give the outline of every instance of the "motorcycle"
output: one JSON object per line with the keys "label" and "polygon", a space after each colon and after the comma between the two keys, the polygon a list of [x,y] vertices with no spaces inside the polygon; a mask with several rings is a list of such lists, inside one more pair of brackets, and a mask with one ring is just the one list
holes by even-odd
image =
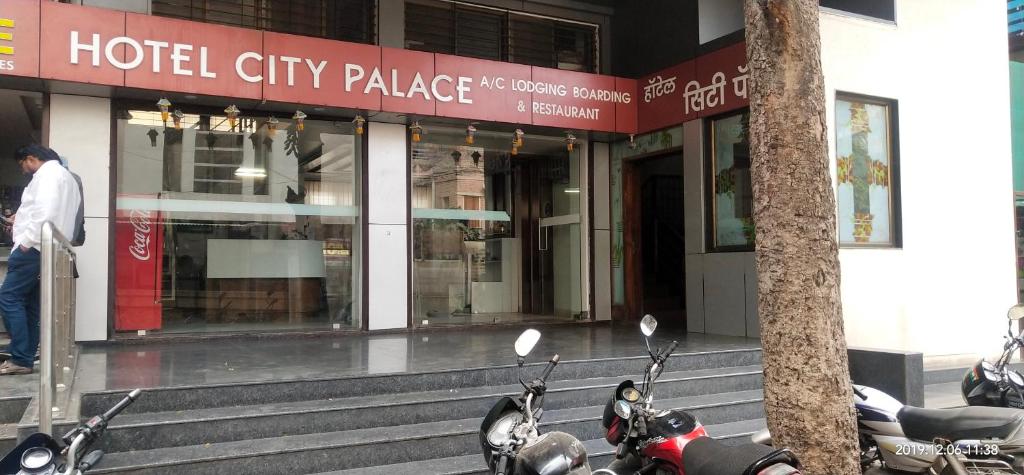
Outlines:
{"label": "motorcycle", "polygon": [[652,315],[645,315],[640,325],[651,361],[646,369],[640,390],[631,379],[624,381],[616,388],[612,398],[606,405],[602,422],[606,432],[606,440],[616,448],[615,459],[607,468],[594,471],[594,475],[649,474],[689,475],[716,474],[744,475],[765,474],[780,475],[799,474],[799,461],[788,449],[775,450],[764,445],[752,444],[736,447],[728,446],[709,437],[701,423],[690,413],[672,410],[660,410],[653,407],[655,383],[664,370],[665,364],[679,342],[674,341],[664,350],[651,350],[650,339],[657,326],[657,320]]}
{"label": "motorcycle", "polygon": [[559,361],[559,355],[554,355],[539,377],[528,382],[523,379],[522,371],[526,356],[531,352],[541,335],[538,330],[530,329],[523,332],[515,343],[518,364],[519,380],[525,390],[519,398],[503,397],[492,408],[482,422],[479,434],[482,450],[490,472],[496,475],[591,475],[587,452],[583,444],[572,435],[562,432],[538,433],[537,425],[543,414],[543,400],[546,389],[546,380]]}
{"label": "motorcycle", "polygon": [[961,393],[967,405],[974,406],[1012,407],[1020,409],[1024,408],[1024,377],[1017,371],[1009,367],[1009,363],[1013,356],[1024,344],[1024,334],[1018,332],[1015,336],[1012,327],[1014,322],[1024,318],[1024,305],[1015,305],[1009,309],[1007,314],[1008,322],[1008,331],[1005,342],[1003,352],[994,365],[983,358],[970,368],[965,374],[961,384]]}
{"label": "motorcycle", "polygon": [[139,397],[141,390],[135,389],[102,415],[95,416],[78,425],[63,436],[60,441],[45,433],[35,433],[28,437],[0,460],[0,475],[83,475],[98,464],[104,453],[100,450],[88,450],[103,434],[109,422]]}
{"label": "motorcycle", "polygon": [[[927,409],[904,405],[886,393],[867,386],[853,385],[862,468],[866,469],[879,460],[887,468],[910,473],[927,473],[935,475],[956,474],[1007,474],[1022,473],[1020,462],[1015,456],[1024,452],[1024,411],[1004,408],[970,407],[955,409]],[[771,444],[771,435],[765,429],[751,437],[755,443]]]}

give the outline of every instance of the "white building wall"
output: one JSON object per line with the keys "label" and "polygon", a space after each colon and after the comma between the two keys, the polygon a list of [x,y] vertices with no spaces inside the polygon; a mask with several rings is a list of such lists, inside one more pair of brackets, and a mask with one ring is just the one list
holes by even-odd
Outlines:
{"label": "white building wall", "polygon": [[[1004,7],[999,2],[897,0],[897,24],[823,10],[821,16],[822,55],[833,184],[835,180],[835,91],[882,97],[898,101],[903,235],[902,249],[840,249],[842,295],[847,339],[849,345],[923,352],[930,359],[972,359],[980,352],[997,351],[1006,327],[1005,310],[1016,301],[1014,263],[1008,70]],[[756,277],[753,253],[704,254],[705,202],[701,121],[685,124],[687,258],[686,269],[689,330],[720,334],[758,336]],[[714,9],[719,17],[708,25],[726,25],[743,13],[718,6],[702,11],[702,19]]]}
{"label": "white building wall", "polygon": [[80,277],[77,281],[76,326],[75,331],[77,341],[107,340],[108,323],[108,287],[109,263],[110,152],[110,99],[52,94],[49,101],[48,146],[67,159],[69,168],[82,178],[85,203],[86,244],[75,249]]}
{"label": "white building wall", "polygon": [[369,229],[366,243],[369,255],[368,270],[368,290],[369,330],[406,328],[408,323],[409,307],[408,268],[409,264],[408,209],[408,163],[406,149],[406,126],[399,124],[371,123],[367,129],[368,137],[368,193],[367,216]]}
{"label": "white building wall", "polygon": [[898,0],[896,24],[861,19],[829,12],[821,13],[822,54],[831,158],[835,150],[834,111],[836,90],[898,100],[903,230],[903,249],[841,249],[842,291],[848,344],[919,351],[929,356],[967,354],[998,349],[1006,327],[1005,310],[1016,301],[1014,263],[1008,68],[1004,5],[999,2],[968,0]]}

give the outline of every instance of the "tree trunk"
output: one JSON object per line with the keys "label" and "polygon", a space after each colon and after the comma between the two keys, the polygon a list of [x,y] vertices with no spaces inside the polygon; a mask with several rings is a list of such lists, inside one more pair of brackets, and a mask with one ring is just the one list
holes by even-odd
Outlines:
{"label": "tree trunk", "polygon": [[820,57],[818,0],[745,0],[746,35],[751,87],[749,137],[752,160],[751,174],[754,199],[755,244],[765,381],[765,410],[775,445],[794,449],[809,474],[860,474],[856,421],[854,415],[839,289],[839,271],[835,200],[829,169],[823,82]]}

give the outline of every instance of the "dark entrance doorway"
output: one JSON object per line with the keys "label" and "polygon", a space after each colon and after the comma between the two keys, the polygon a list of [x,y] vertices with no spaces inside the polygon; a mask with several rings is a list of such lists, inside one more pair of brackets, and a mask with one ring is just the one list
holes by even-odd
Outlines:
{"label": "dark entrance doorway", "polygon": [[626,260],[627,308],[632,319],[648,313],[657,316],[660,322],[685,330],[685,252],[682,159],[678,154],[672,154],[628,162],[625,168],[624,192]]}

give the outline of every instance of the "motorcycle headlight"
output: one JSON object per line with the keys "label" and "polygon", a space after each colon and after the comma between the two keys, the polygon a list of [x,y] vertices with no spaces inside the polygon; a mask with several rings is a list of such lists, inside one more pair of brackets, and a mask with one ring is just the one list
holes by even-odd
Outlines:
{"label": "motorcycle headlight", "polygon": [[614,409],[615,413],[622,419],[627,420],[630,418],[632,411],[632,407],[627,401],[620,400],[615,403]]}
{"label": "motorcycle headlight", "polygon": [[627,388],[622,391],[622,396],[624,400],[630,403],[634,403],[640,400],[641,394],[637,389],[633,388]]}
{"label": "motorcycle headlight", "polygon": [[522,419],[521,413],[511,412],[500,418],[492,425],[488,431],[487,438],[489,444],[493,447],[501,447],[511,439],[511,433],[514,428]]}
{"label": "motorcycle headlight", "polygon": [[1007,372],[1007,376],[1012,383],[1017,386],[1024,386],[1024,377],[1019,372],[1011,370]]}
{"label": "motorcycle headlight", "polygon": [[1001,379],[998,374],[992,371],[986,370],[983,371],[985,379],[991,382],[999,382]]}

